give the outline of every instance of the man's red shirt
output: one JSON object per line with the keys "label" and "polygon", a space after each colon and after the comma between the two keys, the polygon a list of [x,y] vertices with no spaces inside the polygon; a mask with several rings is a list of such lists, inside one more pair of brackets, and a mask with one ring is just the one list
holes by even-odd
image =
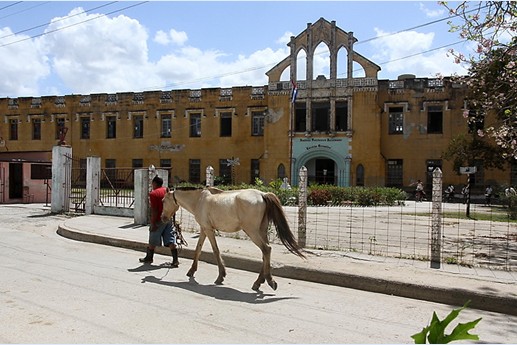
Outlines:
{"label": "man's red shirt", "polygon": [[150,192],[149,195],[150,204],[151,210],[151,224],[155,224],[160,223],[160,219],[163,209],[163,205],[162,201],[166,193],[166,188],[164,187],[158,187]]}

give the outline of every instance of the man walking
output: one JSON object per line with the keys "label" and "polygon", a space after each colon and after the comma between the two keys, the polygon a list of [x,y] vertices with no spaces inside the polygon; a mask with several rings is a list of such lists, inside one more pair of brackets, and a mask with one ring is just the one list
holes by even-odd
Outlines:
{"label": "man walking", "polygon": [[152,190],[149,194],[149,198],[151,214],[149,232],[149,239],[146,257],[138,259],[141,263],[153,263],[154,249],[161,244],[163,239],[163,244],[171,249],[172,260],[171,267],[179,267],[177,243],[177,233],[170,220],[164,223],[161,219],[163,205],[162,201],[167,191],[165,187],[163,187],[163,179],[157,176],[152,179]]}

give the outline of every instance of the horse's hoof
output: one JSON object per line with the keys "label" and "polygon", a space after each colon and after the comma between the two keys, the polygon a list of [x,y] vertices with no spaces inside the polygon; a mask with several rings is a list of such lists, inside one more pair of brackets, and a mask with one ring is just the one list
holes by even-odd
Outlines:
{"label": "horse's hoof", "polygon": [[224,280],[225,279],[217,279],[214,283],[217,285],[222,285]]}
{"label": "horse's hoof", "polygon": [[252,290],[257,291],[259,290],[260,286],[260,284],[256,283],[254,283],[252,287]]}
{"label": "horse's hoof", "polygon": [[189,277],[193,277],[194,276],[194,272],[190,270],[189,270],[186,275]]}
{"label": "horse's hoof", "polygon": [[268,285],[274,290],[278,289],[277,288],[277,284],[276,281],[272,280],[270,280],[269,282],[268,280]]}

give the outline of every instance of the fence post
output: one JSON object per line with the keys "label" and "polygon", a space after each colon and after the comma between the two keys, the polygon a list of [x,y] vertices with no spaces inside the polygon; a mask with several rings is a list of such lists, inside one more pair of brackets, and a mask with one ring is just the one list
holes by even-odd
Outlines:
{"label": "fence post", "polygon": [[86,190],[85,213],[87,215],[94,213],[94,206],[99,204],[100,194],[100,185],[101,163],[101,157],[87,157],[86,180]]}
{"label": "fence post", "polygon": [[70,208],[70,194],[71,188],[72,148],[69,146],[54,146],[52,150],[52,179],[51,202],[51,212],[54,213],[67,212]]}
{"label": "fence post", "polygon": [[304,248],[306,245],[306,233],[307,211],[307,169],[305,166],[301,166],[299,173],[299,181],[298,185],[299,189],[298,215],[298,243],[300,247]]}
{"label": "fence post", "polygon": [[440,268],[441,262],[441,238],[442,216],[442,172],[440,168],[436,168],[433,172],[432,199],[432,217],[431,240],[431,268]]}
{"label": "fence post", "polygon": [[135,200],[134,205],[134,224],[147,225],[149,221],[149,203],[148,196],[152,186],[152,179],[158,175],[163,179],[163,185],[164,187],[168,186],[168,172],[164,169],[157,169],[152,165],[147,169],[136,169],[134,172],[134,196]]}
{"label": "fence post", "polygon": [[213,187],[214,185],[214,169],[212,166],[208,166],[206,169],[206,187]]}

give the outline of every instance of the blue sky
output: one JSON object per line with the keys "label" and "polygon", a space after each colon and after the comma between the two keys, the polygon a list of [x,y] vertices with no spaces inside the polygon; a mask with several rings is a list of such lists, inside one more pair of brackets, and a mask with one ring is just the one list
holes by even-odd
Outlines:
{"label": "blue sky", "polygon": [[[184,1],[117,2],[97,1],[57,1],[35,2],[0,1],[0,93],[0,97],[19,97],[180,89],[194,89],[206,87],[256,86],[267,85],[266,72],[289,54],[287,45],[290,36],[296,36],[321,17],[335,22],[343,30],[353,32],[358,41],[354,50],[382,67],[378,79],[396,79],[398,75],[409,73],[421,77],[434,77],[439,73],[443,75],[464,74],[466,70],[455,63],[446,51],[451,48],[468,53],[469,45],[462,42],[457,33],[450,33],[446,18],[447,10],[435,1]],[[328,74],[328,56],[323,45],[317,60],[314,74]]]}

